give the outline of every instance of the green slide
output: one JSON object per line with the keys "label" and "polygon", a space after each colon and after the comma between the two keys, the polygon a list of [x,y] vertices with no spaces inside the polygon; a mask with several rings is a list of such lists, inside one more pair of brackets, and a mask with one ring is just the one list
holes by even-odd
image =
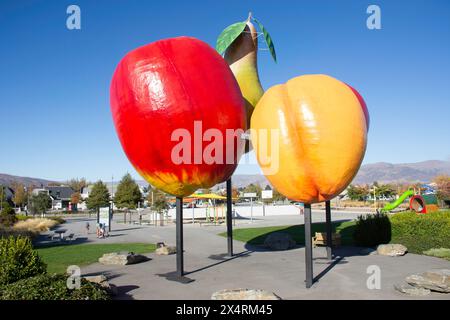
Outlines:
{"label": "green slide", "polygon": [[393,202],[386,204],[384,208],[381,209],[382,212],[389,211],[393,210],[394,209],[404,202],[405,199],[414,195],[414,191],[413,190],[409,190],[405,192],[404,192],[398,199]]}

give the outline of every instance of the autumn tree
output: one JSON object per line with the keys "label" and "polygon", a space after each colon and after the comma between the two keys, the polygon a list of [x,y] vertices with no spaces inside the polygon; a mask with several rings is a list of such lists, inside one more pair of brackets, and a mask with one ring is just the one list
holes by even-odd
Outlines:
{"label": "autumn tree", "polygon": [[122,208],[135,209],[142,198],[142,195],[139,187],[129,173],[125,174],[117,186],[117,190],[114,197],[114,203],[118,208]]}
{"label": "autumn tree", "polygon": [[15,182],[15,183],[12,184],[12,187],[14,191],[13,201],[16,207],[22,208],[25,204],[27,200],[27,193],[23,184]]}
{"label": "autumn tree", "polygon": [[450,199],[450,176],[448,175],[439,175],[433,179],[433,182],[437,184],[436,185],[437,197],[442,201],[449,201]]}
{"label": "autumn tree", "polygon": [[84,188],[88,185],[86,180],[85,178],[77,179],[79,178],[74,178],[70,180],[66,182],[66,184],[73,189],[75,193],[81,193],[83,188]]}
{"label": "autumn tree", "polygon": [[80,192],[74,192],[71,196],[71,203],[74,204],[78,204],[82,202],[82,200]]}

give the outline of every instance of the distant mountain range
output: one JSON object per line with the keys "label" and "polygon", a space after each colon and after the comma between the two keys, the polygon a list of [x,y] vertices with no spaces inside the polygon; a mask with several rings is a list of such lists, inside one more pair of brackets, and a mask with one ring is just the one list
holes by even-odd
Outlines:
{"label": "distant mountain range", "polygon": [[[356,184],[361,184],[370,183],[377,181],[381,183],[400,182],[430,182],[436,176],[442,174],[450,175],[450,161],[432,160],[414,163],[393,164],[382,162],[362,165],[357,175],[353,181]],[[32,184],[36,186],[46,186],[54,181],[38,178],[22,177],[5,174],[0,174],[0,185],[10,185],[15,181],[27,185]],[[234,175],[232,181],[234,187],[245,187],[251,183],[258,184],[264,188],[270,182],[262,175],[257,174],[247,175],[239,174],[241,175]],[[143,180],[137,180],[138,185],[147,185],[148,183]],[[216,186],[214,189],[225,187],[225,183]],[[114,182],[115,186],[118,182]]]}
{"label": "distant mountain range", "polygon": [[56,181],[52,181],[44,179],[38,178],[24,177],[5,174],[0,173],[0,185],[12,186],[11,185],[12,183],[17,182],[22,184],[25,186],[33,185],[38,187],[42,186],[46,186],[50,183],[54,183]]}
{"label": "distant mountain range", "polygon": [[450,161],[429,160],[421,162],[413,163],[394,164],[382,162],[363,165],[360,169],[357,175],[353,181],[353,183],[358,184],[371,183],[375,181],[386,183],[395,182],[430,182],[436,176],[442,174],[450,175]]}

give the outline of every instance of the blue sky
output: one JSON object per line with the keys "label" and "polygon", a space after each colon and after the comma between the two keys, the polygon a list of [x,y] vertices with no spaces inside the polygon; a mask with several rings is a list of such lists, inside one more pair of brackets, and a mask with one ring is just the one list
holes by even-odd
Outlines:
{"label": "blue sky", "polygon": [[[95,1],[26,1],[0,1],[0,112],[0,172],[5,173],[62,180],[73,177],[85,177],[91,180],[119,177],[127,171],[138,177],[126,158],[116,137],[109,109],[109,83],[116,65],[127,52],[139,46],[164,38],[186,35],[197,37],[214,46],[218,34],[229,24],[246,19],[249,10],[266,26],[274,41],[279,63],[273,63],[267,51],[259,51],[260,78],[265,89],[299,75],[313,73],[329,74],[356,87],[367,102],[371,118],[368,146],[364,163],[384,161],[398,163],[433,159],[450,160],[450,1],[263,1],[137,1],[133,0]],[[382,14],[382,30],[366,29],[366,10],[369,4],[379,4]],[[66,25],[66,7],[75,3],[81,7],[81,30],[67,30]],[[238,167],[237,173],[260,172],[255,164]]]}

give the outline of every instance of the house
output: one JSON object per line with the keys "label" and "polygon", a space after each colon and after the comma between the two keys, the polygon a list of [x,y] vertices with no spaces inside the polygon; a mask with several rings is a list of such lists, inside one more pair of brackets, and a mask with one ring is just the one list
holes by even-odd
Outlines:
{"label": "house", "polygon": [[52,201],[52,210],[72,210],[71,197],[75,190],[67,186],[49,186],[33,190],[33,196],[43,192],[48,194]]}
{"label": "house", "polygon": [[49,186],[44,189],[48,190],[49,195],[52,199],[52,208],[56,210],[72,210],[71,201],[71,199],[72,193],[73,195],[75,191],[71,188],[67,186]]}
{"label": "house", "polygon": [[11,188],[7,186],[1,186],[0,184],[0,199],[5,199],[7,203],[11,206],[14,206],[13,200],[14,196],[14,190]]}

